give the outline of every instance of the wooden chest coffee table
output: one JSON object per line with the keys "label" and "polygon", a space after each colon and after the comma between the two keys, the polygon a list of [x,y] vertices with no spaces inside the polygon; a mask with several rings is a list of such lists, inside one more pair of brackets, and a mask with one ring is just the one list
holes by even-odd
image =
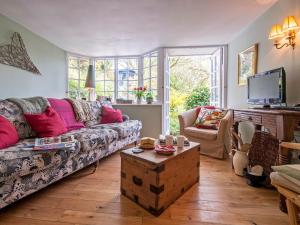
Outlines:
{"label": "wooden chest coffee table", "polygon": [[160,215],[163,211],[193,185],[199,181],[199,173],[200,157],[199,152],[200,148],[200,144],[191,142],[189,147],[178,148],[174,154],[169,156],[159,155],[152,150],[146,150],[142,153],[136,154],[132,152],[132,149],[128,149],[121,152],[121,193],[141,206],[156,216]]}

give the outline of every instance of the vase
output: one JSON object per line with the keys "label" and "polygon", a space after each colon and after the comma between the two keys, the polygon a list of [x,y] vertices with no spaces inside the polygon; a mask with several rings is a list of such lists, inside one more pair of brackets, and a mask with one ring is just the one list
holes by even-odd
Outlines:
{"label": "vase", "polygon": [[235,153],[233,157],[233,164],[234,170],[237,175],[242,176],[244,175],[244,169],[247,168],[249,162],[248,157],[246,152],[244,152],[235,150],[234,149]]}
{"label": "vase", "polygon": [[141,104],[142,100],[142,98],[141,97],[137,97],[137,104]]}

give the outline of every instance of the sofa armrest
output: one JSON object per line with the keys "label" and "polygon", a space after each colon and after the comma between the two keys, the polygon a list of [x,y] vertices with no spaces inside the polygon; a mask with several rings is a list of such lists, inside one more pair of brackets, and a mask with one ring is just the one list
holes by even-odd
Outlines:
{"label": "sofa armrest", "polygon": [[180,134],[183,134],[184,128],[189,127],[187,126],[192,126],[194,123],[197,117],[196,109],[192,109],[187,111],[179,115],[178,116],[180,128]]}
{"label": "sofa armrest", "polygon": [[122,116],[123,122],[130,120],[130,117],[128,115],[124,114]]}

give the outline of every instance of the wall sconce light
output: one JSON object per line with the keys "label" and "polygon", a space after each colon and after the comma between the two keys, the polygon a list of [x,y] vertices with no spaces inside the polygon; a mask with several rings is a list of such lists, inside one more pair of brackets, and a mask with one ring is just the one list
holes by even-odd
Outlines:
{"label": "wall sconce light", "polygon": [[[295,41],[296,37],[296,33],[300,28],[295,19],[294,16],[289,16],[284,19],[284,22],[282,26],[278,24],[272,26],[272,28],[269,35],[269,39],[275,40],[274,41],[274,45],[276,48],[277,49],[282,49],[280,48],[291,46],[294,50],[296,43]],[[284,39],[285,41],[286,42],[282,43]],[[280,41],[280,38],[284,38],[282,39]]]}

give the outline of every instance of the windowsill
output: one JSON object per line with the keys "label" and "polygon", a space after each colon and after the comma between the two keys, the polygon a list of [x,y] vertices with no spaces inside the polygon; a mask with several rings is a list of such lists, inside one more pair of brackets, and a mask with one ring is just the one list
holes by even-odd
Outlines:
{"label": "windowsill", "polygon": [[145,103],[137,104],[136,103],[130,104],[122,104],[114,103],[111,105],[116,106],[131,106],[135,107],[140,106],[162,106],[162,103],[158,103],[159,102],[150,104]]}

